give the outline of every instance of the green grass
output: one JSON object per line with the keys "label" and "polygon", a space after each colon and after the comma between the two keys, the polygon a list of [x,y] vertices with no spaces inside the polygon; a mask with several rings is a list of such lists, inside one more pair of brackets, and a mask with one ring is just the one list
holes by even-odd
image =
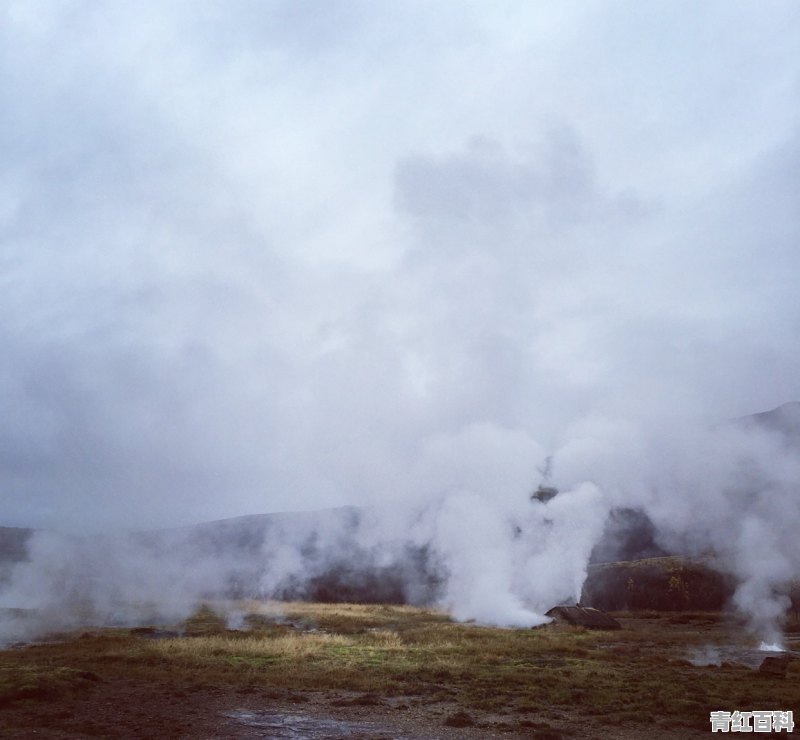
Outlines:
{"label": "green grass", "polygon": [[13,702],[30,700],[37,701],[47,700],[53,701],[88,689],[89,685],[97,681],[99,677],[93,672],[56,665],[52,666],[39,664],[27,665],[4,660],[0,665],[0,708]]}
{"label": "green grass", "polygon": [[55,644],[44,644],[0,653],[0,702],[56,700],[68,692],[88,690],[93,678],[121,676],[173,686],[196,684],[267,687],[295,692],[324,691],[360,692],[371,701],[401,695],[421,704],[446,700],[471,717],[484,713],[505,714],[517,721],[536,714],[564,713],[613,725],[646,722],[653,717],[673,725],[707,729],[709,710],[764,708],[800,709],[800,663],[791,663],[787,679],[763,676],[742,666],[695,667],[686,659],[693,648],[716,644],[750,644],[740,625],[713,614],[659,615],[651,612],[642,618],[622,617],[625,629],[613,633],[558,626],[513,630],[454,623],[440,612],[408,607],[356,605],[282,604],[241,604],[249,614],[242,631],[226,630],[225,620],[210,607],[203,607],[184,624],[185,636],[155,640],[123,630],[98,631]]}

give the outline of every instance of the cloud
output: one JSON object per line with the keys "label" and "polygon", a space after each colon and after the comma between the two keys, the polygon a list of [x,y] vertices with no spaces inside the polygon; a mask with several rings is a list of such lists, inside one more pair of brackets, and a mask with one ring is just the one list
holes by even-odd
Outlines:
{"label": "cloud", "polygon": [[167,3],[119,4],[11,2],[3,9],[0,102],[7,113],[0,125],[0,405],[0,477],[5,523],[78,531],[185,523],[240,514],[437,497],[469,482],[486,495],[495,479],[504,497],[526,496],[542,458],[592,419],[725,419],[798,397],[796,211],[791,197],[797,164],[797,9],[786,3],[756,14],[742,5],[711,4],[703,28],[728,29],[710,40],[684,5],[645,11],[632,4],[534,8],[525,3],[377,6],[371,3]]}

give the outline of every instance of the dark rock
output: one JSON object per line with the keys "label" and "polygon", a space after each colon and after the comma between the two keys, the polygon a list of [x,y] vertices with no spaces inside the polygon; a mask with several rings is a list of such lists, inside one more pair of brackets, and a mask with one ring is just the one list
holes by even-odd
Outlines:
{"label": "dark rock", "polygon": [[578,604],[574,606],[556,606],[547,611],[546,615],[558,622],[595,629],[617,630],[621,628],[620,623],[608,614],[596,608],[585,607]]}
{"label": "dark rock", "polygon": [[785,678],[788,665],[790,661],[791,657],[787,652],[779,656],[767,656],[762,662],[759,668],[759,672],[767,675]]}

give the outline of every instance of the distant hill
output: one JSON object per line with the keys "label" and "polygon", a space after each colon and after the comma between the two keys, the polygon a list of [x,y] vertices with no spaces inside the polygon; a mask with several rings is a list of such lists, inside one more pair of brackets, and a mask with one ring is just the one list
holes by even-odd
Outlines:
{"label": "distant hill", "polygon": [[794,443],[800,442],[800,402],[788,402],[769,411],[763,412],[740,418],[736,421],[745,425],[753,425],[781,433],[790,441]]}
{"label": "distant hill", "polygon": [[28,556],[27,547],[28,542],[34,530],[25,528],[5,527],[0,527],[0,586],[7,582],[10,576],[11,568],[14,563],[25,560]]}
{"label": "distant hill", "polygon": [[[261,595],[265,589],[276,598],[337,602],[430,603],[436,599],[444,579],[441,566],[428,546],[408,545],[393,554],[386,565],[357,536],[369,511],[355,507],[342,508],[307,512],[261,514],[209,522],[181,528],[148,531],[132,534],[133,540],[155,559],[178,557],[189,563],[219,563],[228,577],[224,596],[239,598]],[[612,510],[600,541],[594,549],[583,599],[586,603],[608,609],[721,609],[732,592],[732,583],[705,564],[661,548],[653,523],[643,511],[629,507]],[[792,402],[762,413],[736,419],[732,422],[777,431],[792,445],[800,441],[800,403]],[[0,526],[0,584],[12,565],[28,558],[28,543],[35,530]],[[301,558],[298,576],[269,581],[277,573],[292,573],[292,563],[282,559]],[[94,538],[75,538],[92,549]]]}
{"label": "distant hill", "polygon": [[23,560],[27,557],[27,543],[34,530],[26,528],[4,527],[0,526],[0,563],[7,562],[15,562]]}
{"label": "distant hill", "polygon": [[[624,562],[665,557],[682,554],[664,549],[658,542],[655,526],[643,510],[631,508],[617,508],[612,511],[606,523],[602,539],[593,550],[590,563],[594,564]],[[721,426],[735,425],[744,428],[760,428],[779,433],[788,445],[800,445],[800,402],[789,402],[771,410],[730,420]]]}
{"label": "distant hill", "polygon": [[611,511],[605,524],[602,537],[592,550],[590,558],[590,564],[609,563],[662,557],[673,554],[657,543],[657,529],[649,517],[643,510],[621,506]]}
{"label": "distant hill", "polygon": [[703,559],[677,556],[670,556],[591,565],[581,598],[583,602],[607,611],[640,611],[645,610],[668,611],[721,611],[730,600],[735,590],[735,583],[732,578],[713,569]]}

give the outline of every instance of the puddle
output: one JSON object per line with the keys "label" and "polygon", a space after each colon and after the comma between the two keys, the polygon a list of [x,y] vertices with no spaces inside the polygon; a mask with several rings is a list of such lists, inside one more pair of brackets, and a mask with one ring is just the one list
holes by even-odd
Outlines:
{"label": "puddle", "polygon": [[366,740],[412,740],[408,736],[398,735],[396,730],[374,722],[341,720],[333,718],[318,717],[309,714],[266,711],[236,710],[223,713],[236,724],[263,731],[256,736],[278,740],[288,739],[325,740],[338,740],[342,738],[362,738]]}

